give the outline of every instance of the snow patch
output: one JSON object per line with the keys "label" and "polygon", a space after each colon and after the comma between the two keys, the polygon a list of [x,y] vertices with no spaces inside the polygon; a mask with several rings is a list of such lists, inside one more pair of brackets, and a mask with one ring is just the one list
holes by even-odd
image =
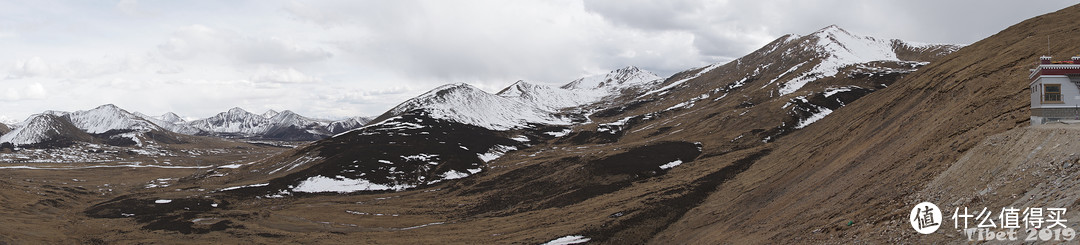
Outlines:
{"label": "snow patch", "polygon": [[517,150],[517,148],[512,146],[496,145],[490,149],[487,153],[482,154],[478,154],[478,156],[481,160],[485,162],[489,162],[498,158],[505,154],[507,152]]}
{"label": "snow patch", "polygon": [[819,112],[811,115],[811,116],[807,118],[802,120],[796,125],[795,129],[800,129],[805,127],[823,118],[833,112],[833,111],[827,108],[823,107],[819,107]]}
{"label": "snow patch", "polygon": [[585,237],[580,235],[569,235],[571,236],[566,236],[555,239],[545,243],[542,245],[567,245],[584,243],[590,241],[591,239]]}
{"label": "snow patch", "polygon": [[519,135],[512,138],[510,139],[520,142],[528,142],[530,141],[529,138],[523,135]]}
{"label": "snow patch", "polygon": [[333,178],[322,176],[313,176],[299,183],[297,187],[293,188],[293,191],[298,192],[314,193],[321,192],[331,192],[346,193],[360,191],[395,190],[396,191],[404,190],[416,186],[407,184],[397,185],[388,185],[372,183],[367,180],[363,179]]}
{"label": "snow patch", "polygon": [[683,163],[682,160],[676,160],[671,162],[670,162],[660,166],[661,169],[670,169],[677,166],[682,164]]}
{"label": "snow patch", "polygon": [[549,135],[556,137],[562,137],[567,135],[571,133],[572,131],[573,130],[568,128],[561,131],[547,132],[543,133]]}
{"label": "snow patch", "polygon": [[442,174],[442,176],[441,176],[443,180],[450,180],[464,178],[469,176],[469,174],[467,173],[462,172],[454,170],[450,170]]}
{"label": "snow patch", "polygon": [[823,94],[826,97],[830,97],[838,93],[852,91],[853,88],[860,88],[856,86],[844,86],[846,87],[841,87],[835,88],[837,87],[831,87],[826,89]]}
{"label": "snow patch", "polygon": [[267,186],[270,184],[268,183],[263,183],[259,184],[254,184],[241,186],[229,187],[218,190],[219,191],[227,191],[239,189],[243,188],[256,187],[260,187]]}

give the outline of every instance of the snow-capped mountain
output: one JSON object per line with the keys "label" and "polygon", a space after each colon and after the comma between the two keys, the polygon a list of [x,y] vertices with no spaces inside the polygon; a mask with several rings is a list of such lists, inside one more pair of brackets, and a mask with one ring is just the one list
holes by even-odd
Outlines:
{"label": "snow-capped mountain", "polygon": [[408,100],[375,119],[376,122],[414,110],[419,110],[434,118],[443,119],[483,127],[494,130],[507,130],[525,127],[530,124],[567,125],[572,124],[579,115],[568,115],[560,112],[561,109],[580,106],[596,102],[609,97],[621,95],[626,89],[657,85],[662,80],[654,74],[632,66],[613,71],[609,73],[581,78],[571,82],[558,88],[518,81],[494,95],[466,84],[456,84],[444,85],[412,99]]}
{"label": "snow-capped mountain", "polygon": [[322,126],[329,123],[323,121],[304,117],[289,110],[285,110],[269,118],[271,123],[277,125],[307,126],[312,125],[318,125]]}
{"label": "snow-capped mountain", "polygon": [[517,99],[491,94],[467,84],[460,83],[444,85],[402,103],[373,121],[380,121],[409,112],[417,111],[429,117],[478,126],[494,130],[507,130],[526,126],[530,123],[540,123],[556,125],[567,125],[571,123],[571,119],[557,115],[543,108],[524,103]]}
{"label": "snow-capped mountain", "polygon": [[279,112],[272,110],[260,115],[249,112],[241,108],[237,107],[209,118],[190,121],[182,124],[201,130],[203,134],[231,137],[278,140],[303,141],[323,139],[332,136],[335,130],[347,131],[365,125],[361,122],[349,119],[337,123],[327,120],[308,118],[288,110]]}
{"label": "snow-capped mountain", "polygon": [[580,78],[560,87],[566,89],[594,89],[617,90],[649,83],[658,80],[662,78],[648,71],[642,70],[632,65],[627,67],[615,70],[608,73]]}
{"label": "snow-capped mountain", "polygon": [[0,142],[7,142],[22,146],[23,145],[48,144],[51,146],[64,146],[69,145],[75,141],[89,141],[92,137],[71,123],[67,118],[50,114],[34,114],[23,122],[17,124],[15,129],[7,133],[0,137]]}
{"label": "snow-capped mountain", "polygon": [[196,120],[186,123],[190,126],[209,132],[223,134],[229,134],[243,136],[253,136],[265,132],[270,126],[270,119],[263,117],[263,116],[251,113],[239,107],[235,107],[227,111],[208,118]]}
{"label": "snow-capped mountain", "polygon": [[361,127],[369,123],[373,119],[366,117],[353,117],[342,120],[330,122],[327,127],[328,131],[329,131],[333,134],[337,134],[345,132],[349,130]]}
{"label": "snow-capped mountain", "polygon": [[[754,142],[770,142],[780,136],[805,127],[827,116],[836,110],[874,91],[888,87],[891,83],[929,63],[957,50],[961,46],[944,44],[921,44],[892,39],[882,39],[854,34],[832,25],[805,36],[791,34],[781,37],[753,52],[728,63],[714,64],[677,73],[663,83],[662,87],[648,92],[634,100],[633,105],[648,104],[659,106],[664,111],[684,109],[698,109],[697,105],[708,103],[708,107],[729,108],[740,113],[729,117],[742,118],[756,118],[760,121],[727,126],[724,134],[733,133],[732,139]],[[618,116],[610,119],[592,118],[601,121],[606,121],[619,128],[628,128],[625,122],[641,123],[644,118],[655,118],[655,115],[640,114],[637,119],[625,114],[651,112],[643,109],[632,110],[624,107],[592,115]],[[712,116],[723,116],[727,114],[718,112]],[[670,101],[658,105],[655,101]]]}
{"label": "snow-capped mountain", "polygon": [[151,117],[151,118],[165,122],[177,124],[175,123],[182,123],[187,121],[185,120],[176,114],[172,112],[168,112],[160,116],[155,117]]}
{"label": "snow-capped mountain", "polygon": [[260,115],[266,118],[272,118],[278,115],[280,113],[276,111],[271,109],[272,110],[268,110],[262,114]]}
{"label": "snow-capped mountain", "polygon": [[111,104],[106,104],[90,110],[73,112],[65,114],[72,124],[90,134],[99,134],[107,132],[111,130],[136,130],[140,131],[159,130],[165,130],[141,116],[136,115]]}
{"label": "snow-capped mountain", "polygon": [[176,133],[191,135],[204,134],[203,130],[185,124],[185,120],[174,113],[170,112],[164,114],[158,117],[153,117],[137,112],[134,113],[134,114],[153,123],[166,130]]}
{"label": "snow-capped mountain", "polygon": [[73,112],[49,111],[31,116],[25,121],[16,125],[13,131],[4,135],[0,142],[8,142],[25,147],[40,147],[44,148],[65,147],[77,142],[102,143],[117,146],[141,145],[145,142],[157,141],[167,143],[176,143],[184,142],[170,131],[185,131],[186,126],[169,123],[152,118],[139,113],[132,113],[111,104],[107,104],[92,109]]}
{"label": "snow-capped mountain", "polygon": [[266,138],[286,140],[318,140],[332,135],[328,128],[329,122],[304,117],[289,110],[285,110],[277,114],[269,119],[270,127],[266,131],[261,134],[261,137]]}
{"label": "snow-capped mountain", "polygon": [[[248,112],[240,108],[235,108],[209,118],[187,122],[179,116],[170,112],[158,117],[153,117],[137,112],[132,113],[111,104],[106,104],[90,110],[72,112],[54,111],[50,110],[32,116],[25,121],[11,126],[0,124],[0,132],[5,141],[20,145],[46,143],[41,147],[64,147],[75,141],[102,143],[118,146],[141,145],[145,142],[159,141],[168,144],[184,142],[174,133],[188,135],[204,135],[277,140],[303,141],[318,140],[332,136],[331,121],[307,118],[287,110],[280,113],[274,112],[274,116],[270,118]],[[334,127],[342,132],[362,126],[364,122],[357,118],[337,122]]]}
{"label": "snow-capped mountain", "polygon": [[820,60],[816,64],[806,63],[795,67],[791,71],[795,71],[804,66],[813,66],[808,69],[790,74],[795,78],[782,82],[778,92],[782,95],[792,93],[808,83],[818,79],[835,76],[843,67],[876,61],[912,61],[913,59],[906,57],[902,58],[902,51],[931,51],[937,49],[950,53],[957,50],[960,46],[951,45],[911,43],[896,39],[882,39],[854,34],[842,29],[835,25],[831,25],[807,36],[789,35],[783,42],[798,42],[807,51],[816,52]]}
{"label": "snow-capped mountain", "polygon": [[612,94],[605,91],[599,91],[588,89],[571,89],[555,88],[547,86],[528,83],[524,81],[519,81],[495,94],[502,97],[513,99],[519,102],[549,111],[554,111],[563,108],[582,105],[596,101]]}

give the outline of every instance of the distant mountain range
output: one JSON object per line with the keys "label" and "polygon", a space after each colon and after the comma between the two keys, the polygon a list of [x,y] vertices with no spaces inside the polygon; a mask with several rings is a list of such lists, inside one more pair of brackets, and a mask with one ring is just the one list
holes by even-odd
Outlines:
{"label": "distant mountain range", "polygon": [[139,112],[132,113],[111,104],[106,104],[90,110],[72,112],[50,111],[33,115],[24,121],[11,125],[0,124],[0,142],[7,142],[26,147],[62,147],[77,142],[94,142],[99,141],[116,145],[139,145],[143,142],[158,140],[163,142],[178,141],[171,134],[193,135],[266,140],[306,141],[322,139],[336,134],[363,126],[370,119],[359,117],[336,121],[307,118],[287,110],[280,113],[272,110],[260,115],[254,114],[239,108],[233,108],[209,118],[190,121],[186,121],[175,113],[169,112],[159,116],[148,116]]}

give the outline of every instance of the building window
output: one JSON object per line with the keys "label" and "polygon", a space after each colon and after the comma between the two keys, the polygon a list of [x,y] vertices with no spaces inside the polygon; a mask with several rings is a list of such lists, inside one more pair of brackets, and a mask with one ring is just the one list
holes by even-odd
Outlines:
{"label": "building window", "polygon": [[1062,99],[1061,90],[1061,84],[1044,84],[1043,93],[1043,103],[1063,103]]}

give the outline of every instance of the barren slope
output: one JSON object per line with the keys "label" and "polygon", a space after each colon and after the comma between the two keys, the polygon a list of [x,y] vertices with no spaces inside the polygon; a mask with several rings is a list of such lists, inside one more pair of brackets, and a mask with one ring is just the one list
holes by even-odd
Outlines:
{"label": "barren slope", "polygon": [[[1053,56],[1067,57],[1080,50],[1080,37],[1074,35],[1080,26],[1075,20],[1080,14],[1080,6],[1073,6],[1056,12],[1027,20],[945,57],[896,82],[894,86],[872,94],[808,127],[765,147],[775,149],[737,177],[722,185],[703,203],[654,239],[654,243],[778,242],[834,240],[887,242],[897,234],[912,233],[911,228],[903,220],[914,204],[923,201],[945,202],[945,200],[916,200],[912,195],[987,136],[1028,124],[1028,71],[1039,56],[1046,53],[1046,36],[1054,37]],[[848,221],[856,222],[852,227],[840,226]],[[917,238],[935,239],[932,235]]]}

